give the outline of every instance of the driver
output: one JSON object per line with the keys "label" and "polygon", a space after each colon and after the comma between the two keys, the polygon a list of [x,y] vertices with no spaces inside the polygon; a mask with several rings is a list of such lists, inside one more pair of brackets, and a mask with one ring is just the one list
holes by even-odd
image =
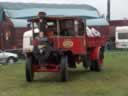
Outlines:
{"label": "driver", "polygon": [[34,46],[34,53],[36,58],[39,62],[40,64],[44,62],[45,62],[45,59],[46,61],[49,56],[51,52],[51,47],[49,43],[48,38],[43,34],[45,33],[41,31],[39,32],[37,37],[35,37],[35,39],[37,42],[36,46]]}
{"label": "driver", "polygon": [[34,38],[38,41],[39,45],[41,45],[45,42],[48,42],[48,38],[44,36],[44,32],[40,31],[42,32],[39,32],[38,36]]}

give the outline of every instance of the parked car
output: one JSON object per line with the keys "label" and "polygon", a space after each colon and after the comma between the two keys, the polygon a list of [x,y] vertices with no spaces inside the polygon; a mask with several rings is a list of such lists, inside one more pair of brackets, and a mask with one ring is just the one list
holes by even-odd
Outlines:
{"label": "parked car", "polygon": [[4,51],[0,50],[0,63],[3,63],[12,64],[18,61],[18,55],[14,53]]}

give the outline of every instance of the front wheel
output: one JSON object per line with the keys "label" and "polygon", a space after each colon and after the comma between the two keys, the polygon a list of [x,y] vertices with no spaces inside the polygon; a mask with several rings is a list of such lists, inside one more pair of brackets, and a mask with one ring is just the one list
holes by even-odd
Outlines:
{"label": "front wheel", "polygon": [[32,70],[32,60],[29,56],[26,61],[26,81],[29,82],[33,81],[34,73]]}
{"label": "front wheel", "polygon": [[68,80],[68,65],[67,67],[68,63],[68,57],[66,56],[62,56],[60,62],[60,78],[62,82],[64,82]]}

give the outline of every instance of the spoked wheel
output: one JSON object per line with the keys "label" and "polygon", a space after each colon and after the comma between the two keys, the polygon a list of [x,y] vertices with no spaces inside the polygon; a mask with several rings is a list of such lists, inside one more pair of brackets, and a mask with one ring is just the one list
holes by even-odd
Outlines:
{"label": "spoked wheel", "polygon": [[32,72],[32,58],[30,56],[28,59],[27,57],[26,64],[26,81],[28,82],[32,82],[34,77],[34,72]]}
{"label": "spoked wheel", "polygon": [[60,66],[60,78],[62,82],[64,82],[68,80],[68,57],[67,56],[63,56],[61,57]]}

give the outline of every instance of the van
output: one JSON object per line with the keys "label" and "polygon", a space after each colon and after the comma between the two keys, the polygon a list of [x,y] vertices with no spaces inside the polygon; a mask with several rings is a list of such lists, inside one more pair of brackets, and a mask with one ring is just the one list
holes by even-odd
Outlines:
{"label": "van", "polygon": [[116,27],[115,38],[116,48],[128,48],[128,26],[125,26],[121,27]]}

